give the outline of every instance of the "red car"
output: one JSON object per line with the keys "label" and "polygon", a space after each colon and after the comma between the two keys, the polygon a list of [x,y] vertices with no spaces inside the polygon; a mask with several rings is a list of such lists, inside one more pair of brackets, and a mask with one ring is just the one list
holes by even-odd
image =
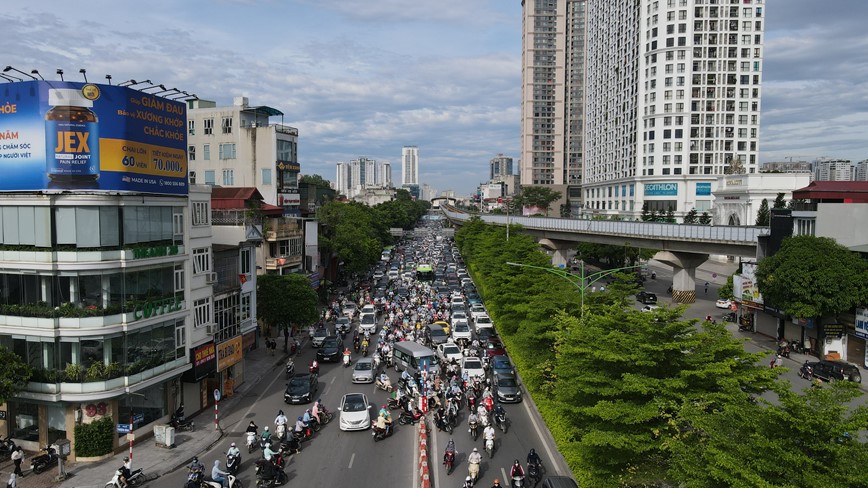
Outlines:
{"label": "red car", "polygon": [[491,358],[495,356],[506,355],[506,351],[500,339],[495,337],[490,337],[488,341],[485,346],[485,355],[487,358]]}

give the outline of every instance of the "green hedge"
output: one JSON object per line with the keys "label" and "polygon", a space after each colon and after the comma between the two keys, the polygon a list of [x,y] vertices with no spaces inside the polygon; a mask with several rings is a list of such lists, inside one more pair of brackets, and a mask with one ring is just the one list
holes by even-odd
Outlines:
{"label": "green hedge", "polygon": [[96,457],[111,453],[114,447],[115,433],[115,426],[111,417],[104,417],[88,424],[80,424],[75,426],[74,434],[75,436],[75,454],[79,457]]}

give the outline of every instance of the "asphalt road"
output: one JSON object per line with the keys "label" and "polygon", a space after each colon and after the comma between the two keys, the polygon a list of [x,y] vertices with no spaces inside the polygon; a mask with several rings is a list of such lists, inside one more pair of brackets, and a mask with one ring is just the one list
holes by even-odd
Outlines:
{"label": "asphalt road", "polygon": [[[321,363],[318,396],[337,417],[317,433],[311,441],[304,443],[300,454],[291,456],[287,462],[288,486],[343,486],[349,483],[359,487],[410,487],[418,485],[418,426],[402,426],[397,423],[398,410],[393,412],[395,432],[391,438],[375,443],[369,430],[354,432],[343,432],[338,429],[337,409],[341,396],[350,392],[365,393],[372,405],[372,420],[380,407],[387,402],[388,395],[371,384],[351,384],[351,368],[345,368],[339,363]],[[486,458],[481,437],[474,444],[467,430],[467,408],[462,409],[459,426],[452,434],[458,453],[453,473],[449,476],[441,463],[443,451],[451,435],[433,430],[429,441],[432,487],[459,486],[467,475],[467,456],[475,445],[483,455],[479,486],[490,486],[495,476],[503,482],[514,459],[520,459],[523,465],[529,448],[537,448],[548,474],[564,474],[566,470],[562,458],[551,443],[550,436],[537,411],[526,398],[521,404],[504,405],[511,424],[507,434],[497,431],[495,454],[491,460]],[[272,426],[278,410],[283,409],[291,423],[310,406],[285,404],[283,400],[286,378],[284,370],[274,369],[275,379],[266,379],[248,393],[236,410],[220,421],[227,434],[221,442],[200,458],[209,475],[215,459],[221,460],[221,468],[225,469],[225,452],[234,440],[242,452],[242,466],[239,477],[245,488],[255,487],[254,462],[261,457],[261,451],[246,452],[244,431],[251,418],[261,427]],[[306,342],[295,362],[297,370],[306,369],[315,355],[315,350]],[[184,486],[187,470],[181,469],[161,479],[161,486]],[[400,375],[390,368],[387,372],[395,384]],[[351,335],[344,342],[351,347]]]}

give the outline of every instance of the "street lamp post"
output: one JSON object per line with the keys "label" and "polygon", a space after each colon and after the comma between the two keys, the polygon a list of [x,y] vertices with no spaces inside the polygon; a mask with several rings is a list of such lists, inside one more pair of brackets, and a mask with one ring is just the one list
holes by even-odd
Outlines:
{"label": "street lamp post", "polygon": [[[583,316],[584,310],[584,295],[587,288],[603,278],[617,272],[625,270],[638,268],[642,266],[630,266],[600,271],[589,275],[585,275],[585,266],[583,261],[579,261],[581,265],[580,270],[580,275],[576,275],[563,269],[551,267],[547,267],[511,262],[506,262],[507,265],[519,267],[523,267],[541,270],[555,275],[566,280],[572,284],[580,291],[581,301],[581,307],[580,316]],[[588,280],[587,284],[584,282]]]}
{"label": "street lamp post", "polygon": [[[134,437],[135,437],[133,432],[134,428],[134,413],[132,403],[130,400],[129,432],[127,435],[129,442],[129,459],[130,465],[132,465],[133,455],[133,447]],[[146,399],[146,395],[139,393],[127,391],[127,396],[138,396]]]}

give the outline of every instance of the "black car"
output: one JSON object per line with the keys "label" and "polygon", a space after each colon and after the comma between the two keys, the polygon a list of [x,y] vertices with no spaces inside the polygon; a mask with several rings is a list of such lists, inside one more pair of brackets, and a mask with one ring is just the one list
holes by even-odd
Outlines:
{"label": "black car", "polygon": [[861,383],[861,374],[858,367],[845,361],[835,360],[822,360],[814,362],[805,362],[799,370],[799,376],[809,380],[815,377],[825,381],[840,380],[846,380],[854,382]]}
{"label": "black car", "polygon": [[317,350],[316,357],[318,362],[337,362],[340,360],[341,350],[341,345],[339,339],[334,336],[325,338],[321,347]]}
{"label": "black car", "polygon": [[493,376],[498,374],[511,375],[515,375],[515,371],[508,357],[504,355],[498,355],[492,357],[489,361],[489,366],[491,369],[491,373]]}
{"label": "black car", "polygon": [[315,374],[296,374],[290,381],[287,386],[284,396],[284,401],[289,404],[304,403],[310,403],[318,388],[318,376]]}
{"label": "black car", "polygon": [[650,292],[644,291],[640,291],[636,296],[636,300],[644,304],[657,304],[657,298],[656,294]]}

